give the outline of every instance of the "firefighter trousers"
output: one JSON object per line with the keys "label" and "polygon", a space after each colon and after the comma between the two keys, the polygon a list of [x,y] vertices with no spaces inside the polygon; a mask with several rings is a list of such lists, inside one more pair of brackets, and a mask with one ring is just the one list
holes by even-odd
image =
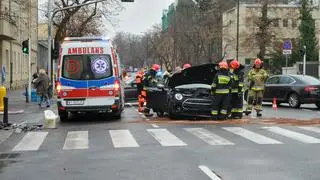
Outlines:
{"label": "firefighter trousers", "polygon": [[230,101],[231,95],[230,93],[224,94],[219,94],[215,93],[213,96],[213,101],[211,114],[214,119],[227,119],[228,109],[230,105]]}
{"label": "firefighter trousers", "polygon": [[231,96],[231,118],[242,118],[243,112],[243,93],[232,93]]}
{"label": "firefighter trousers", "polygon": [[251,113],[253,107],[257,112],[263,111],[262,110],[262,104],[264,92],[263,90],[255,91],[257,90],[249,90],[248,93],[248,98],[247,102],[248,102],[246,110],[247,112]]}

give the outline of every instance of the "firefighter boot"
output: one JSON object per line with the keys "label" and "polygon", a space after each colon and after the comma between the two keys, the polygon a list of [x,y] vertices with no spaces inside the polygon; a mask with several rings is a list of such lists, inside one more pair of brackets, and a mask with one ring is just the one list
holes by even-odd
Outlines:
{"label": "firefighter boot", "polygon": [[153,115],[154,114],[150,113],[150,109],[149,108],[145,108],[144,111],[144,115],[147,117],[152,117]]}
{"label": "firefighter boot", "polygon": [[262,116],[261,111],[262,110],[257,110],[257,117],[261,117]]}

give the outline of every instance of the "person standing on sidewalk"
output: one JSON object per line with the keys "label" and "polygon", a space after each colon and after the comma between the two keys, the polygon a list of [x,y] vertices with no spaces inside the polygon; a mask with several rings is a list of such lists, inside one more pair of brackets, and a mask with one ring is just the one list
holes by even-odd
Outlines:
{"label": "person standing on sidewalk", "polygon": [[33,82],[35,85],[37,92],[37,93],[41,98],[39,105],[41,108],[42,103],[45,102],[47,106],[45,107],[50,107],[49,99],[48,95],[49,83],[49,77],[47,75],[45,70],[44,69],[40,69],[39,72],[39,76],[38,78],[33,80]]}
{"label": "person standing on sidewalk", "polygon": [[255,61],[253,68],[249,73],[248,75],[248,79],[250,83],[248,93],[248,102],[247,107],[245,113],[247,115],[251,114],[254,102],[255,100],[255,107],[254,107],[257,113],[257,117],[259,117],[263,115],[261,114],[262,108],[262,103],[264,92],[264,83],[267,77],[268,76],[266,71],[263,68],[263,64],[262,62],[258,57]]}

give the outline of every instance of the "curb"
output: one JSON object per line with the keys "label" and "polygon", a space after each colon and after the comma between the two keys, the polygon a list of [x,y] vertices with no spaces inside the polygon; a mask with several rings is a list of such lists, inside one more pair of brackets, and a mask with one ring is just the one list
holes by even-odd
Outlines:
{"label": "curb", "polygon": [[[24,110],[10,110],[9,109],[8,114],[20,114],[24,113]],[[0,115],[3,115],[5,113],[2,111],[1,110]]]}

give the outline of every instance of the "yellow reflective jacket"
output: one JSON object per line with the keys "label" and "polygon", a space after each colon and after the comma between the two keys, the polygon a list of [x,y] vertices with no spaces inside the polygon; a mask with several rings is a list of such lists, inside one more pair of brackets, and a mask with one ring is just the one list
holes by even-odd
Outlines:
{"label": "yellow reflective jacket", "polygon": [[263,69],[253,69],[249,71],[248,78],[250,85],[249,89],[259,91],[264,90],[264,83],[266,79],[268,76],[267,72]]}

